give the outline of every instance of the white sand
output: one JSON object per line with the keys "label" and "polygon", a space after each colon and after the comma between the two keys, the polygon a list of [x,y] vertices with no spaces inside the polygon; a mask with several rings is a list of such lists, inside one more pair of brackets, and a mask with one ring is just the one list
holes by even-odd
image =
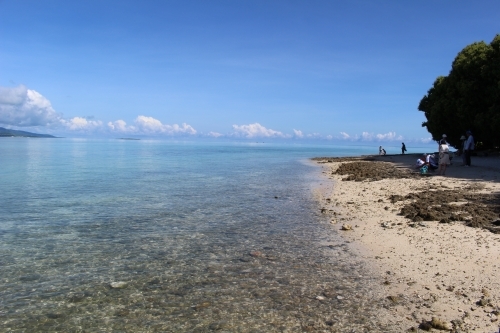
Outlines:
{"label": "white sand", "polygon": [[[341,181],[342,176],[331,174],[341,164],[336,162],[321,164],[325,176],[332,180],[324,182],[319,190],[319,196],[323,207],[330,211],[333,228],[340,230],[343,224],[351,224],[353,231],[338,231],[351,242],[352,247],[361,257],[366,259],[375,276],[379,277],[388,297],[392,295],[395,305],[388,310],[391,315],[387,320],[394,325],[395,331],[416,328],[424,321],[431,321],[432,316],[438,318],[452,328],[461,327],[457,332],[499,332],[500,288],[500,234],[494,234],[489,231],[467,227],[461,221],[443,225],[435,221],[423,222],[415,227],[409,226],[409,220],[397,214],[404,202],[391,203],[388,199],[389,195],[399,195],[445,187],[450,189],[466,187],[472,185],[481,188],[477,193],[500,193],[500,161],[499,157],[473,158],[474,167],[466,168],[455,164],[448,168],[446,176],[434,176],[415,179],[387,179],[370,182]],[[392,162],[401,167],[411,167],[415,161],[416,156],[393,156],[375,157],[381,160]],[[476,304],[482,299],[487,305]]]}

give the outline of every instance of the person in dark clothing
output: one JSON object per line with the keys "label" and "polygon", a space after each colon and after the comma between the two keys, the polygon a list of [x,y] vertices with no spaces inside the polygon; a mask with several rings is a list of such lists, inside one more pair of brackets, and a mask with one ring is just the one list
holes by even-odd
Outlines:
{"label": "person in dark clothing", "polygon": [[463,166],[467,165],[466,164],[466,160],[465,149],[464,149],[466,141],[466,138],[463,134],[460,139],[461,141],[461,147],[459,151],[459,152],[462,157]]}
{"label": "person in dark clothing", "polygon": [[401,149],[402,150],[402,154],[406,154],[405,153],[407,150],[405,145],[403,141]]}
{"label": "person in dark clothing", "polygon": [[472,135],[471,131],[467,131],[466,134],[467,138],[464,145],[464,151],[466,164],[465,165],[466,167],[470,167],[471,163],[471,154],[473,151],[475,147],[474,139]]}

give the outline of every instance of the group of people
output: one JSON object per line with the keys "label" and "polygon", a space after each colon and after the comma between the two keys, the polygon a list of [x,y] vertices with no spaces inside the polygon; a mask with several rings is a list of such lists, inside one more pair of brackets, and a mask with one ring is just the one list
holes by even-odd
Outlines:
{"label": "group of people", "polygon": [[430,154],[423,154],[422,156],[417,159],[416,167],[422,171],[422,173],[426,173],[428,169],[429,170],[435,170],[439,168],[439,164],[434,155]]}
{"label": "group of people", "polygon": [[[386,153],[385,149],[381,146],[379,146],[379,155],[386,155]],[[402,149],[401,147],[402,153],[402,155],[403,153],[404,155],[407,150],[405,145],[403,141],[402,145]]]}
{"label": "group of people", "polygon": [[[417,162],[416,167],[425,172],[428,170],[438,170],[438,175],[445,175],[446,170],[447,166],[451,164],[452,157],[450,155],[449,145],[446,140],[447,138],[446,134],[443,134],[438,146],[439,158],[437,162],[434,155],[424,154],[418,158]],[[470,157],[475,145],[474,140],[471,131],[467,131],[466,136],[462,136],[460,139],[462,142],[462,147],[461,152],[463,160],[464,166],[468,167],[471,165],[471,161]],[[403,143],[402,153],[404,154],[403,148],[405,148]]]}
{"label": "group of people", "polygon": [[[419,169],[424,173],[428,170],[437,170],[439,175],[445,175],[447,166],[451,164],[452,157],[450,154],[450,149],[447,140],[447,135],[443,133],[441,140],[439,140],[438,153],[438,159],[432,154],[424,154],[418,158],[416,166]],[[471,155],[475,147],[474,137],[472,135],[471,131],[466,131],[466,134],[459,139],[462,141],[462,148],[458,151],[462,156],[464,166],[469,167],[471,164]],[[379,146],[379,155],[386,155],[385,149],[381,146]],[[407,151],[404,141],[401,148],[401,152],[403,155]]]}

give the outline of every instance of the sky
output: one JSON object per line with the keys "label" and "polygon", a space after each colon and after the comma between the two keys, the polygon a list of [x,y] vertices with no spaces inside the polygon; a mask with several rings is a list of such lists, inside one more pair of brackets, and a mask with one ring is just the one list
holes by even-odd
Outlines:
{"label": "sky", "polygon": [[166,1],[92,0],[78,1],[56,0],[0,0],[0,127],[72,137],[135,137],[254,140],[259,138],[298,141],[316,140],[330,142],[430,142],[431,136],[421,125],[426,118],[417,105],[438,76],[449,74],[453,59],[466,45],[479,41],[490,42],[500,31],[500,1],[423,0],[419,1],[382,0],[308,1]]}

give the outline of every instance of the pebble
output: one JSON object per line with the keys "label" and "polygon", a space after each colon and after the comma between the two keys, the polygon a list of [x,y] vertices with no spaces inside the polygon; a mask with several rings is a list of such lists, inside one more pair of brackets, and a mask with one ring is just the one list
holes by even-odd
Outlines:
{"label": "pebble", "polygon": [[485,306],[491,301],[488,299],[482,298],[477,302],[476,303],[477,305],[481,306]]}
{"label": "pebble", "polygon": [[204,302],[199,304],[198,304],[194,306],[194,309],[198,311],[208,307],[212,304],[209,302]]}
{"label": "pebble", "polygon": [[259,251],[252,251],[248,254],[250,254],[250,256],[255,257],[262,257],[263,255],[263,253]]}
{"label": "pebble", "polygon": [[128,284],[127,283],[122,281],[117,281],[119,282],[112,282],[110,283],[110,287],[114,289],[121,289],[126,288]]}

